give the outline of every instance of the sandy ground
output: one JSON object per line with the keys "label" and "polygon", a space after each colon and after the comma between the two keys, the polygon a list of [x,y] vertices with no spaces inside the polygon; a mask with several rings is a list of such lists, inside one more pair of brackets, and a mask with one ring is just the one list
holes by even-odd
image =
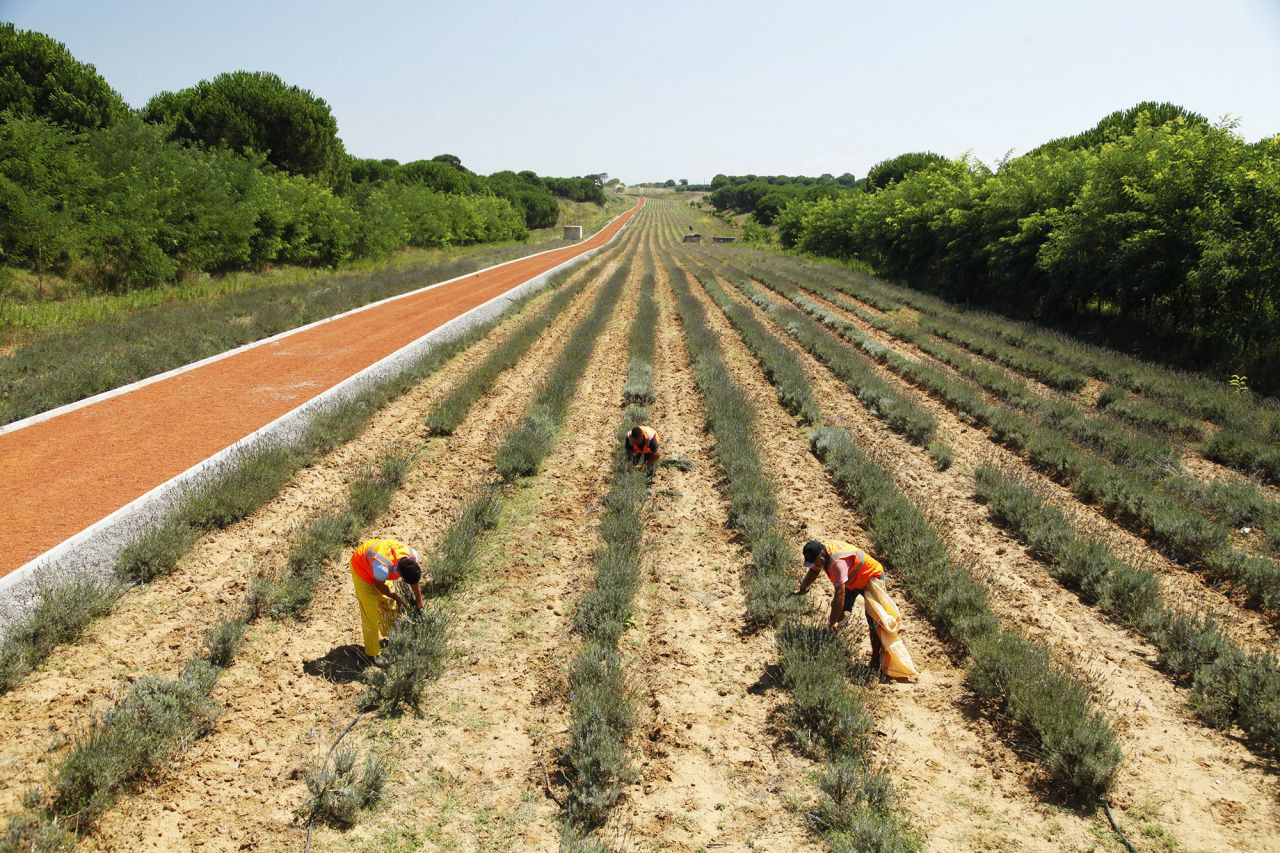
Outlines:
{"label": "sandy ground", "polygon": [[[250,578],[279,566],[297,530],[313,517],[342,501],[350,481],[387,450],[412,448],[426,439],[422,416],[465,375],[466,364],[483,359],[504,342],[521,322],[541,308],[549,296],[539,295],[518,314],[396,402],[391,410],[414,413],[409,417],[377,415],[356,438],[300,472],[277,497],[244,521],[203,537],[183,559],[177,573],[128,592],[110,616],[92,623],[78,644],[58,648],[20,685],[0,699],[0,814],[10,811],[25,788],[46,778],[52,762],[62,755],[62,747],[84,724],[88,716],[109,707],[142,674],[174,674],[199,646],[203,632],[240,608]],[[446,447],[437,442],[420,462],[427,467]],[[561,320],[548,341],[561,340],[570,318]]]}
{"label": "sandy ground", "polygon": [[[454,618],[449,667],[427,691],[425,718],[362,719],[346,743],[383,752],[394,764],[387,802],[346,832],[320,828],[312,846],[318,850],[554,850],[559,840],[563,788],[554,764],[568,726],[567,673],[579,642],[570,627],[578,600],[594,581],[591,563],[627,364],[627,339],[643,251],[668,251],[686,229],[687,213],[677,202],[649,203],[596,280],[477,405],[454,437],[427,439],[420,416],[514,328],[508,323],[393,406],[414,416],[378,419],[355,440],[306,470],[275,500],[247,520],[199,542],[179,574],[133,592],[79,644],[64,649],[0,702],[0,814],[14,811],[21,790],[46,778],[69,736],[141,673],[172,673],[197,645],[202,631],[238,605],[249,577],[282,558],[281,535],[343,499],[347,484],[387,448],[423,447],[405,488],[371,532],[398,536],[429,552],[473,491],[492,476],[492,455],[535,391],[616,258],[634,275],[588,362],[557,447],[537,475],[509,492],[500,527],[483,540],[483,572],[442,601]],[[691,470],[662,469],[647,506],[646,576],[621,647],[643,708],[632,745],[640,780],[629,786],[600,837],[625,850],[812,849],[804,815],[816,796],[812,762],[795,753],[780,719],[790,700],[770,679],[777,656],[771,633],[743,631],[745,555],[727,529],[723,488],[672,300],[659,263],[660,320],[652,417],[669,453],[691,461]],[[1001,620],[1049,644],[1057,657],[1087,673],[1120,736],[1126,759],[1114,795],[1117,817],[1139,849],[1280,850],[1274,771],[1230,737],[1201,727],[1184,708],[1185,698],[1153,667],[1154,649],[1066,591],[989,519],[972,492],[972,470],[985,459],[1022,464],[919,393],[957,457],[947,473],[868,414],[843,384],[801,352],[825,413],[892,469],[897,483],[947,537],[957,557],[979,566]],[[330,566],[304,622],[256,624],[213,694],[227,709],[212,732],[105,816],[86,850],[294,850],[303,844],[296,810],[306,795],[300,777],[352,716],[359,686],[331,668],[360,637],[344,560]],[[1103,817],[1062,808],[1041,787],[1034,755],[1014,749],[965,688],[962,664],[897,589],[907,620],[905,638],[923,674],[919,683],[862,687],[877,724],[875,753],[929,850],[1120,850]],[[694,284],[733,376],[755,401],[760,449],[797,551],[808,537],[839,536],[866,542],[861,518],[836,496],[795,420],[782,409],[755,361],[719,311]],[[1150,549],[1054,487],[1053,500],[1089,528],[1144,555]],[[1212,611],[1238,615],[1236,631],[1262,645],[1275,635],[1220,595]],[[1183,569],[1151,561],[1171,596],[1203,585]],[[826,609],[827,588],[809,593],[815,619]],[[887,382],[914,394],[899,378],[882,371]]]}
{"label": "sandy ground", "polygon": [[[1200,725],[1187,711],[1183,697],[1154,666],[1155,650],[1139,637],[1118,627],[1055,582],[1013,539],[991,523],[972,491],[971,471],[989,455],[989,447],[975,448],[972,443],[952,443],[957,460],[947,472],[937,472],[924,453],[874,421],[840,381],[802,352],[818,396],[871,454],[889,462],[897,484],[945,535],[958,559],[975,567],[992,592],[992,605],[1003,621],[1048,644],[1058,659],[1073,666],[1092,680],[1120,738],[1125,760],[1112,798],[1121,821],[1165,830],[1181,844],[1197,848],[1265,849],[1280,842],[1280,812],[1276,807],[1274,778],[1247,749],[1231,737]],[[958,423],[938,404],[916,397],[939,420],[943,440]]]}
{"label": "sandy ground", "polygon": [[[300,771],[312,761],[318,745],[329,743],[332,730],[350,719],[360,686],[343,676],[334,681],[323,677],[323,663],[359,642],[359,629],[345,561],[335,561],[326,573],[310,613],[302,624],[263,623],[248,631],[244,649],[222,679],[213,695],[227,709],[212,733],[194,745],[161,784],[123,802],[103,820],[94,840],[102,847],[230,849],[292,845],[299,834],[292,812],[304,798]],[[507,429],[518,420],[539,384],[544,365],[559,352],[577,321],[588,311],[597,289],[591,285],[564,313],[518,365],[500,376],[493,390],[480,401],[453,436],[436,439],[376,529],[429,551],[459,510],[491,472],[491,458]],[[414,409],[416,422],[426,415],[429,406]]]}
{"label": "sandy ground", "polygon": [[[1068,515],[1078,529],[1100,537],[1119,555],[1156,573],[1160,577],[1163,594],[1171,602],[1184,602],[1187,606],[1213,614],[1225,631],[1248,649],[1275,648],[1280,639],[1275,623],[1256,611],[1244,607],[1198,573],[1191,571],[1161,555],[1139,537],[1108,518],[1096,507],[1084,505],[1068,490],[1036,471],[1016,454],[990,440],[985,430],[973,427],[947,411],[945,407],[922,392],[911,392],[916,400],[935,414],[939,422],[939,437],[955,449],[965,448],[973,458],[994,463],[1005,468],[1022,471],[1042,489],[1052,504]],[[874,329],[838,306],[814,296],[813,300],[847,321],[856,325],[870,337],[910,358],[921,361],[955,378],[960,378],[953,370],[913,347]],[[877,367],[878,374],[898,388],[910,388],[907,382],[885,368]]]}
{"label": "sandy ground", "polygon": [[637,598],[637,627],[624,637],[622,647],[646,705],[636,741],[642,778],[615,812],[603,835],[629,840],[635,850],[694,850],[713,848],[783,850],[813,847],[798,808],[814,796],[807,776],[815,767],[782,744],[777,719],[783,710],[785,694],[773,686],[768,674],[777,661],[773,632],[747,632],[742,586],[748,559],[727,530],[727,505],[716,484],[720,475],[704,428],[705,414],[662,268],[657,272],[660,314],[655,377],[656,402],[649,411],[667,454],[690,461],[692,469],[662,468],[654,484],[648,517],[648,580]]}
{"label": "sandy ground", "polygon": [[[930,850],[1021,848],[1050,850],[1091,848],[1102,824],[1039,800],[1029,789],[1035,768],[1010,751],[987,721],[973,712],[971,694],[963,687],[964,672],[903,594],[894,595],[907,621],[903,636],[922,675],[917,684],[879,685],[867,691],[880,740],[876,750],[905,807],[925,833]],[[700,289],[694,289],[723,345],[732,376],[756,400],[761,450],[778,487],[781,517],[793,520],[798,579],[802,571],[798,552],[806,539],[840,536],[856,543],[867,541],[860,518],[848,509],[830,487],[824,468],[812,455],[795,419],[782,408],[755,361],[724,317]],[[817,585],[810,593],[816,618],[827,607],[829,588]],[[817,398],[825,402],[848,393],[833,389]]]}

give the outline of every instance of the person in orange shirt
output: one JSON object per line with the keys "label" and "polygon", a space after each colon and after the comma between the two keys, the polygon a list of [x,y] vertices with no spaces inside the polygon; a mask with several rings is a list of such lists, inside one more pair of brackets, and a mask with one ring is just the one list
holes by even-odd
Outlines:
{"label": "person in orange shirt", "polygon": [[396,620],[409,607],[403,597],[390,586],[390,582],[403,579],[414,592],[416,609],[422,609],[423,601],[420,585],[421,571],[416,550],[394,539],[384,538],[366,540],[357,547],[350,557],[351,573],[361,618],[363,641],[366,654],[377,662],[381,651],[381,642],[389,633]]}
{"label": "person in orange shirt", "polygon": [[635,465],[643,463],[646,467],[647,477],[651,482],[654,477],[656,467],[661,458],[657,431],[647,426],[637,425],[628,434],[625,440],[625,446],[630,464]]}
{"label": "person in orange shirt", "polygon": [[[834,587],[828,624],[831,631],[837,631],[846,614],[851,611],[858,597],[873,578],[883,578],[884,568],[876,559],[851,544],[835,540],[811,540],[803,546],[804,569],[808,570],[793,594],[802,597],[824,570]],[[870,633],[871,653],[870,669],[879,669],[881,658],[881,643],[870,614],[866,617]]]}

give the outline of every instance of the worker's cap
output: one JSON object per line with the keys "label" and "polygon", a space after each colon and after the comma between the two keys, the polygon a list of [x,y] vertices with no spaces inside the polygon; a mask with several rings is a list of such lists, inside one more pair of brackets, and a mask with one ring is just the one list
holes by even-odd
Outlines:
{"label": "worker's cap", "polygon": [[411,584],[420,582],[421,576],[421,569],[417,560],[410,556],[404,556],[399,559],[396,564],[396,573],[400,575],[405,581]]}
{"label": "worker's cap", "polygon": [[803,546],[804,569],[810,569],[818,559],[823,551],[823,547],[822,543],[816,540],[810,540]]}

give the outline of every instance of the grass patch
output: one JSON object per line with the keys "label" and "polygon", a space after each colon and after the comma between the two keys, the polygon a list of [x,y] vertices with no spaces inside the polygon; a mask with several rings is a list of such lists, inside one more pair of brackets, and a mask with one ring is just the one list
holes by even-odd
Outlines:
{"label": "grass patch", "polygon": [[73,642],[80,637],[90,621],[111,611],[125,588],[120,584],[91,577],[76,577],[66,581],[51,584],[37,593],[35,603],[29,612],[7,623],[5,636],[0,643],[0,695],[13,688],[58,645]]}

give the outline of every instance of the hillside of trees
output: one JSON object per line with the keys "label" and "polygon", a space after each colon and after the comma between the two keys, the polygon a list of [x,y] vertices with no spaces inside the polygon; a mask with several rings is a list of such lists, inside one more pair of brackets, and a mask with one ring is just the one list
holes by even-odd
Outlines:
{"label": "hillside of trees", "polygon": [[524,239],[530,230],[555,225],[558,197],[603,204],[606,174],[557,179],[525,171],[477,175],[451,154],[408,163],[351,157],[345,150],[330,108],[322,99],[269,73],[240,71],[223,74],[183,90],[156,94],[141,110],[132,110],[92,67],[76,60],[63,45],[43,34],[0,23],[0,263],[63,276],[102,290],[125,290],[170,281],[189,273],[259,267],[271,263],[335,265],[348,259],[385,254],[406,246],[441,246]]}
{"label": "hillside of trees", "polygon": [[[1052,141],[992,169],[971,158],[952,160],[928,152],[908,153],[875,166],[860,189],[809,179],[725,179],[710,198],[718,208],[752,212],[759,222],[773,222],[783,246],[816,255],[862,262],[878,273],[946,297],[1087,334],[1189,368],[1247,376],[1250,387],[1270,394],[1280,388],[1280,136],[1247,144],[1229,123],[1215,124],[1174,104],[1144,103],[1108,116],[1081,134]],[[795,195],[779,211],[773,209],[772,186]]]}

